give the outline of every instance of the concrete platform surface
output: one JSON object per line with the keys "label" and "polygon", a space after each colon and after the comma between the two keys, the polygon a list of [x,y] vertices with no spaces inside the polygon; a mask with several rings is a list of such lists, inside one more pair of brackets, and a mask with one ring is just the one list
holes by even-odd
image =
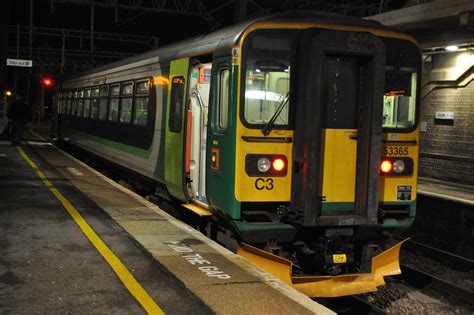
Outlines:
{"label": "concrete platform surface", "polygon": [[[23,148],[57,189],[61,191],[87,220],[91,226],[122,261],[162,309],[167,313],[271,314],[335,314],[274,277],[210,240],[199,232],[172,217],[155,205],[102,175],[81,162],[46,143],[34,143]],[[74,224],[65,211],[40,180],[21,158],[13,147],[1,145],[0,166],[4,166],[0,175],[0,198],[9,202],[0,204],[0,245],[6,245],[0,247],[0,313],[4,310],[14,313],[30,310],[41,313],[56,312],[138,313],[143,311],[101,257],[97,254]],[[34,286],[29,285],[32,274],[36,274]],[[20,192],[10,187],[22,187]],[[31,267],[31,262],[39,262]]]}
{"label": "concrete platform surface", "polygon": [[[63,207],[21,156],[15,148],[1,143],[0,149],[0,314],[100,313],[105,314],[145,313],[142,308],[128,291],[91,243],[84,235]],[[62,175],[45,163],[30,148],[23,148],[48,175],[56,187],[75,207],[133,274],[150,295],[166,313],[174,314],[191,313],[213,314],[211,310],[191,292],[183,286],[161,266],[139,248],[121,228],[92,201],[70,183],[64,179]]]}
{"label": "concrete platform surface", "polygon": [[455,183],[420,177],[418,180],[418,193],[442,199],[466,204],[474,207],[474,187],[472,186],[459,184]]}

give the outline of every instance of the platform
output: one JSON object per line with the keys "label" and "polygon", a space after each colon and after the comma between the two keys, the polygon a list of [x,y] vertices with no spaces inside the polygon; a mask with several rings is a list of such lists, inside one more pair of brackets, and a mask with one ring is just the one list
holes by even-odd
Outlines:
{"label": "platform", "polygon": [[471,206],[474,206],[474,187],[472,186],[459,184],[438,180],[420,177],[418,181],[418,193],[422,195],[426,195],[432,197],[464,204]]}
{"label": "platform", "polygon": [[206,314],[210,313],[227,314],[335,314],[207,238],[197,231],[175,219],[155,205],[107,178],[79,161],[46,142],[32,142],[17,149],[3,140],[0,144],[0,254],[0,313],[65,313],[145,313]]}

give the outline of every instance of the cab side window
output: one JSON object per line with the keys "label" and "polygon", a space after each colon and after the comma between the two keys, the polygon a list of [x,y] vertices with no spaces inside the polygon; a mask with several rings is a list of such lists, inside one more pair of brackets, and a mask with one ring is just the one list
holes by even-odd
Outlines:
{"label": "cab side window", "polygon": [[229,94],[229,68],[223,68],[219,70],[218,87],[218,104],[217,111],[218,129],[223,130],[227,129],[228,123]]}

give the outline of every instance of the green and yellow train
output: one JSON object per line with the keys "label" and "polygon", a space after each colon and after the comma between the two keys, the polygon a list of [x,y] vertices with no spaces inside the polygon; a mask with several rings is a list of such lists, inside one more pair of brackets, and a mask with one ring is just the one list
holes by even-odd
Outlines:
{"label": "green and yellow train", "polygon": [[58,138],[98,161],[118,168],[131,185],[149,189],[153,194],[182,205],[205,220],[208,234],[309,296],[329,297],[372,291],[384,283],[383,276],[399,273],[398,256],[400,244],[386,250],[385,243],[396,233],[410,226],[415,218],[419,135],[418,124],[421,55],[416,43],[412,38],[376,23],[332,14],[313,12],[289,12],[259,18],[94,69],[63,82],[56,99],[56,129]]}

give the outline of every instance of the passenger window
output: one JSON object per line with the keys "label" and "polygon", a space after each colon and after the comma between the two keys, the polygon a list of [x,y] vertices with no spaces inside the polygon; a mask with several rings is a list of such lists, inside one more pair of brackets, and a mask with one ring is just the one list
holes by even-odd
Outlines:
{"label": "passenger window", "polygon": [[99,119],[101,120],[105,120],[107,119],[108,101],[108,86],[102,86],[100,89],[100,93],[99,112]]}
{"label": "passenger window", "polygon": [[88,118],[90,114],[90,101],[91,91],[90,89],[86,89],[84,95],[85,97],[84,102],[84,106],[83,117],[84,117]]}
{"label": "passenger window", "polygon": [[99,119],[102,120],[106,120],[107,116],[108,99],[106,98],[102,99],[100,99],[99,108]]}
{"label": "passenger window", "polygon": [[115,84],[117,85],[112,85],[111,87],[111,91],[110,95],[113,96],[119,96],[120,92],[120,84]]}
{"label": "passenger window", "polygon": [[148,96],[146,97],[137,97],[135,103],[135,107],[134,124],[143,126],[146,125],[148,114],[148,108],[149,98]]}
{"label": "passenger window", "polygon": [[62,93],[60,103],[60,112],[61,114],[65,114],[65,105],[66,101],[65,96],[66,98],[65,93]]}
{"label": "passenger window", "polygon": [[184,91],[185,81],[184,77],[180,76],[173,78],[172,83],[170,101],[169,124],[169,130],[173,132],[181,132],[182,127],[183,113],[183,105]]}
{"label": "passenger window", "polygon": [[[133,123],[142,126],[146,125],[148,117],[149,91],[149,81],[136,82],[135,95],[135,101],[134,116]],[[122,111],[121,115],[123,115],[124,122],[126,122],[126,119],[130,119],[127,114],[127,111],[130,112],[132,107],[132,99],[122,99]]]}
{"label": "passenger window", "polygon": [[61,109],[61,105],[62,99],[61,101],[61,96],[59,93],[56,97],[56,111],[59,115],[61,113],[62,107]]}
{"label": "passenger window", "polygon": [[[132,106],[132,98],[122,98],[121,102],[120,115],[120,122],[123,123],[129,123],[131,122]],[[146,122],[146,117],[145,119],[145,124]]]}
{"label": "passenger window", "polygon": [[110,107],[109,111],[108,120],[116,122],[118,117],[119,101],[119,99],[117,98],[112,98],[110,101]]}
{"label": "passenger window", "polygon": [[98,97],[99,95],[99,88],[97,87],[95,88],[93,88],[92,91],[92,97]]}
{"label": "passenger window", "polygon": [[90,114],[90,99],[85,99],[84,102],[84,106],[83,117],[88,118]]}
{"label": "passenger window", "polygon": [[93,119],[97,119],[98,115],[99,104],[99,100],[95,98],[96,99],[92,99],[91,112],[91,118]]}
{"label": "passenger window", "polygon": [[116,84],[111,86],[110,93],[111,97],[110,101],[110,105],[108,117],[108,120],[111,121],[117,122],[118,118],[119,105],[120,85],[121,84]]}
{"label": "passenger window", "polygon": [[77,102],[78,92],[76,91],[74,91],[73,94],[72,106],[71,115],[76,116],[77,110]]}
{"label": "passenger window", "polygon": [[147,81],[143,82],[137,82],[136,87],[136,93],[139,94],[148,94],[149,90],[149,82]]}
{"label": "passenger window", "polygon": [[108,97],[108,86],[102,86],[100,89],[100,95],[101,99],[103,97]]}
{"label": "passenger window", "polygon": [[72,93],[70,92],[67,93],[66,110],[66,114],[69,115],[71,114],[71,107],[72,97]]}
{"label": "passenger window", "polygon": [[99,97],[99,89],[98,87],[92,89],[92,96],[93,98],[91,102],[91,118],[93,119],[97,119],[98,115],[99,101],[98,95]]}
{"label": "passenger window", "polygon": [[83,111],[84,99],[83,101],[84,94],[84,90],[82,90],[78,92],[78,99],[77,112],[77,116],[82,117],[83,115]]}
{"label": "passenger window", "polygon": [[219,73],[218,90],[218,109],[217,107],[218,125],[219,129],[224,130],[222,129],[227,129],[228,123],[228,110],[229,104],[228,100],[229,96],[229,69],[225,68],[226,69],[220,69]]}
{"label": "passenger window", "polygon": [[121,94],[122,96],[125,95],[132,95],[133,91],[133,83],[124,83],[126,84],[122,84],[122,90]]}

